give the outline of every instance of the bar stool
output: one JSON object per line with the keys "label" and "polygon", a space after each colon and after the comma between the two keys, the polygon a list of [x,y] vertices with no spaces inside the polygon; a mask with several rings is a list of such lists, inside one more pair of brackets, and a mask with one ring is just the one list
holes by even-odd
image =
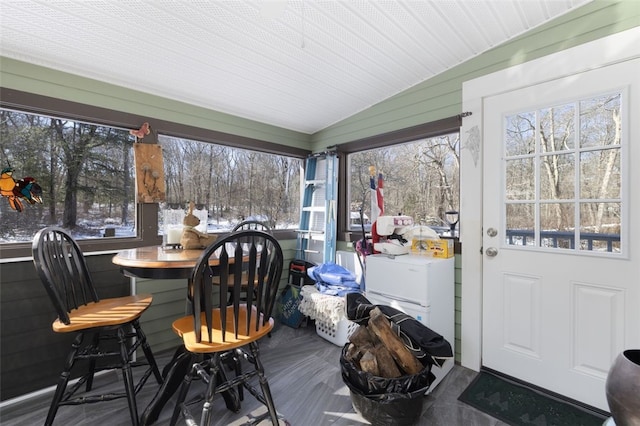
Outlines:
{"label": "bar stool", "polygon": [[[72,348],[62,371],[44,425],[51,425],[60,406],[108,401],[120,398],[127,398],[132,424],[139,425],[136,401],[136,395],[152,373],[160,385],[162,379],[153,354],[139,323],[140,316],[152,304],[152,295],[145,294],[105,299],[99,299],[80,247],[70,234],[58,227],[48,227],[41,230],[35,235],[32,246],[34,265],[57,314],[57,319],[51,324],[55,333],[76,333]],[[87,394],[92,390],[94,374],[99,371],[120,368],[123,374],[124,390],[120,392],[73,396],[84,383]],[[77,360],[89,360],[89,369],[74,385],[67,389],[72,370]],[[146,370],[134,387],[132,367],[147,366]],[[141,346],[146,358],[146,363],[132,361],[133,354]],[[98,360],[110,360],[113,364],[96,366]],[[112,349],[115,340],[117,349]]]}

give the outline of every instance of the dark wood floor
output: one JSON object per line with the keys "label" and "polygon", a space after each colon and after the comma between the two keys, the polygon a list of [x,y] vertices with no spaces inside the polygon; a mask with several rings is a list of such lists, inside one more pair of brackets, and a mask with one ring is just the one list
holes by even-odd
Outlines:
{"label": "dark wood floor", "polygon": [[[339,361],[341,348],[318,336],[313,326],[294,329],[279,324],[270,338],[265,338],[260,342],[261,354],[278,412],[293,426],[327,425],[350,426],[366,425],[371,424],[355,412],[348,389],[341,378]],[[417,425],[473,425],[484,426],[505,424],[458,401],[458,396],[474,378],[476,373],[457,365],[431,394],[424,397],[421,417]],[[55,425],[126,425],[130,423],[126,401],[121,399],[116,401],[60,408],[55,420]],[[5,404],[0,411],[0,422],[3,426],[34,425],[43,424],[52,394],[48,393],[16,404]],[[214,425],[241,425],[267,410],[250,395],[246,395],[240,413],[233,413],[226,409],[222,398],[218,399],[214,408]],[[137,396],[139,410],[141,413],[154,395],[158,385],[151,379]],[[98,378],[95,386],[120,386],[119,373],[109,372]],[[172,398],[155,425],[163,426],[168,425],[174,405]],[[164,366],[172,354],[158,354],[160,366]],[[192,391],[202,390],[202,383],[193,383]],[[194,411],[199,420],[199,412],[196,407]]]}

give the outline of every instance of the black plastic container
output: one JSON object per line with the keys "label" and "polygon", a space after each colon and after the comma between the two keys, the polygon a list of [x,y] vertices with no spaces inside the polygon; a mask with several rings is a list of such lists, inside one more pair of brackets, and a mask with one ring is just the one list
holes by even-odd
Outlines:
{"label": "black plastic container", "polygon": [[361,416],[375,426],[390,426],[394,425],[403,426],[414,425],[420,418],[426,393],[433,379],[430,365],[426,366],[421,372],[413,375],[407,375],[396,378],[383,378],[360,370],[350,361],[345,358],[349,342],[343,348],[340,360],[342,376],[343,380],[350,390],[353,407]]}
{"label": "black plastic container", "polygon": [[299,259],[293,259],[289,265],[289,271],[288,284],[293,285],[300,287],[304,285],[311,285],[316,283],[312,278],[308,276],[307,271],[308,269],[317,265],[314,263]]}

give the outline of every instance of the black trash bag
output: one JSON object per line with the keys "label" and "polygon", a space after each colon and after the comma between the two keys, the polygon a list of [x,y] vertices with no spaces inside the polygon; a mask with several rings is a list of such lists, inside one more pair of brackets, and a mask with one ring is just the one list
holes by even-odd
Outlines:
{"label": "black trash bag", "polygon": [[414,318],[390,306],[373,304],[361,294],[347,294],[346,301],[347,318],[361,325],[367,325],[371,310],[378,307],[388,320],[394,333],[400,337],[408,350],[424,365],[436,364],[441,367],[447,359],[453,358],[453,352],[450,343],[442,336],[429,328]]}
{"label": "black trash bag", "polygon": [[388,378],[376,376],[370,373],[362,371],[351,361],[347,359],[346,354],[350,343],[347,343],[343,348],[340,360],[342,376],[343,380],[350,388],[354,388],[364,395],[370,396],[397,393],[407,393],[426,388],[428,388],[435,378],[431,372],[431,365],[427,365],[421,372],[411,375],[406,375],[396,378]]}
{"label": "black trash bag", "polygon": [[427,389],[423,389],[409,393],[386,394],[369,396],[362,395],[351,389],[352,405],[357,413],[374,426],[403,426],[416,425],[421,416],[423,405],[424,395]]}
{"label": "black trash bag", "polygon": [[346,358],[349,342],[343,348],[340,360],[342,376],[344,382],[350,390],[352,401],[354,408],[362,417],[376,426],[401,425],[412,425],[418,420],[421,414],[425,395],[434,378],[431,372],[431,364],[427,365],[421,372],[413,375],[407,375],[396,378],[387,378],[376,376],[358,369],[355,364]]}

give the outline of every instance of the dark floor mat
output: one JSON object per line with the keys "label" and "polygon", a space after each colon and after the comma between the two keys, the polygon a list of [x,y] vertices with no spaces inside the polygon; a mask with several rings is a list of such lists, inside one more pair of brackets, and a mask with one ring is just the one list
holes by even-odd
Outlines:
{"label": "dark floor mat", "polygon": [[606,419],[605,416],[554,398],[543,393],[500,377],[491,373],[482,371],[464,391],[460,396],[459,400],[502,421],[515,426],[533,425],[538,426],[601,426]]}

